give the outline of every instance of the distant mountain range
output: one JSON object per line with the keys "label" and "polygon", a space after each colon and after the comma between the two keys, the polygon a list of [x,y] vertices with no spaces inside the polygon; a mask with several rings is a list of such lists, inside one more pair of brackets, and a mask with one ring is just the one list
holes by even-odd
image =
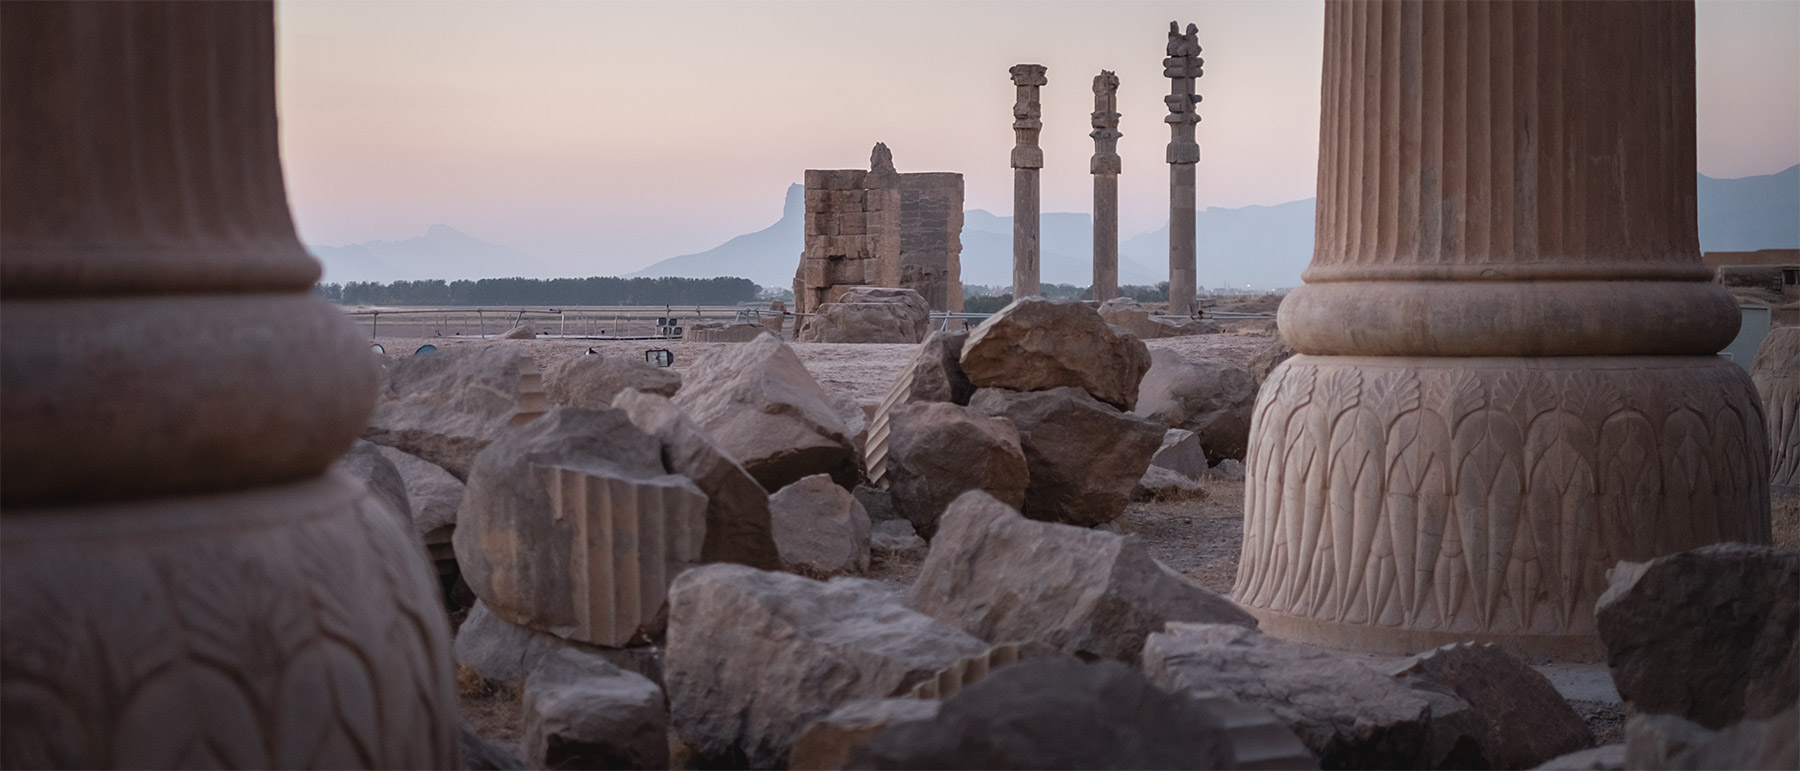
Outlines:
{"label": "distant mountain range", "polygon": [[[1196,212],[1198,274],[1203,286],[1274,288],[1296,286],[1313,253],[1315,198],[1269,206],[1215,207]],[[326,266],[326,281],[386,281],[425,278],[479,278],[503,275],[535,275],[530,258],[505,248],[480,241],[442,225],[434,225],[421,237],[395,242],[376,241],[341,247],[308,247]],[[1738,251],[1765,248],[1800,248],[1800,165],[1775,174],[1733,179],[1696,178],[1699,231],[1702,251]],[[789,288],[803,244],[804,192],[801,184],[788,187],[781,219],[765,229],[735,237],[708,251],[665,259],[627,276],[705,278],[737,275],[769,287]],[[1087,285],[1091,280],[1092,221],[1086,213],[1046,213],[1041,216],[1041,275],[1043,282]],[[1011,283],[1012,220],[983,210],[965,211],[961,276],[965,284],[1006,285]],[[1124,284],[1153,284],[1167,279],[1167,226],[1121,239],[1119,280]]]}
{"label": "distant mountain range", "polygon": [[337,283],[435,279],[453,280],[540,275],[544,267],[529,256],[505,247],[483,241],[441,224],[433,224],[419,237],[396,241],[371,241],[344,246],[307,245],[308,251],[325,266],[323,281]]}

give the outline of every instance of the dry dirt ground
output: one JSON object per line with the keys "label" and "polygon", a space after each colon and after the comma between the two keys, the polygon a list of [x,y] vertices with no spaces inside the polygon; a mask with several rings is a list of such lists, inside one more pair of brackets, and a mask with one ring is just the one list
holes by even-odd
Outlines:
{"label": "dry dirt ground", "polygon": [[[1243,482],[1205,478],[1206,499],[1175,503],[1133,503],[1109,528],[1119,533],[1138,536],[1156,559],[1221,594],[1229,594],[1235,578],[1242,533]],[[828,392],[845,395],[868,408],[878,404],[915,346],[790,343],[802,362]],[[408,355],[427,342],[442,348],[472,345],[506,345],[522,347],[546,370],[567,358],[586,354],[590,348],[606,355],[639,358],[650,348],[666,348],[675,354],[674,370],[685,371],[707,353],[733,344],[672,341],[613,341],[579,340],[491,341],[455,338],[380,338],[388,356]],[[1601,744],[1622,741],[1624,715],[1601,665],[1569,665],[1571,673],[1547,672],[1594,731]],[[481,735],[509,750],[515,750],[521,734],[518,694],[510,689],[490,687],[465,671],[458,678],[466,722]],[[1150,348],[1171,348],[1191,358],[1218,358],[1244,364],[1274,338],[1250,323],[1243,332],[1148,341]],[[1774,542],[1786,548],[1800,548],[1800,490],[1777,491],[1773,497]],[[903,590],[918,576],[921,559],[877,553],[867,577]],[[1588,684],[1566,687],[1571,676]]]}

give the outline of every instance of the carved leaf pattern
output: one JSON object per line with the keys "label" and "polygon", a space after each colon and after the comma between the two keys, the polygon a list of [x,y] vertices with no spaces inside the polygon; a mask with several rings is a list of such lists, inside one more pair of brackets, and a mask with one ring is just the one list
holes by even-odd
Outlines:
{"label": "carved leaf pattern", "polygon": [[1397,364],[1341,363],[1312,358],[1278,367],[1260,395],[1249,442],[1244,548],[1235,595],[1248,605],[1299,617],[1432,631],[1565,635],[1593,633],[1592,603],[1606,587],[1604,572],[1618,561],[1644,559],[1725,539],[1768,541],[1767,476],[1765,423],[1743,371],[1718,359],[1652,359],[1640,366],[1582,367],[1579,362],[1552,362],[1524,367],[1498,362],[1399,360]]}
{"label": "carved leaf pattern", "polygon": [[58,529],[45,531],[11,526],[1,534],[0,613],[7,632],[0,653],[0,765],[43,767],[450,767],[456,764],[455,706],[447,633],[441,612],[432,617],[437,593],[421,548],[367,492],[322,481],[310,506],[241,522],[209,515],[184,522],[181,512],[159,513],[171,526],[118,532],[108,512],[57,512]]}

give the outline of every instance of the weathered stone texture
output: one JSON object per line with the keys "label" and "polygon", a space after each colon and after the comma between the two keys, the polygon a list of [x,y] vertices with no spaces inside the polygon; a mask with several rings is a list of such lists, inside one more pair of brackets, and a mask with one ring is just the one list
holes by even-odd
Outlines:
{"label": "weathered stone texture", "polygon": [[1718,544],[1641,563],[1621,563],[1611,571],[1611,587],[1600,597],[1594,611],[1612,675],[1621,697],[1640,713],[1672,714],[1716,730],[1744,719],[1768,718],[1800,700],[1800,552],[1741,544]]}
{"label": "weathered stone texture", "polygon": [[1800,486],[1800,327],[1777,327],[1769,332],[1759,349],[1750,371],[1752,380],[1761,398],[1770,446],[1770,484],[1782,486]]}
{"label": "weathered stone texture", "polygon": [[977,490],[957,498],[940,522],[940,530],[906,602],[912,607],[994,643],[1039,641],[1074,655],[1136,661],[1146,635],[1170,621],[1201,621],[1255,626],[1254,619],[1231,603],[1155,561],[1135,539],[1083,528],[1027,520],[1008,506]]}
{"label": "weathered stone texture", "polygon": [[549,404],[593,408],[609,407],[617,395],[626,390],[635,390],[671,398],[681,387],[681,376],[676,370],[651,365],[639,359],[620,356],[585,355],[568,358],[544,374],[546,399]]}
{"label": "weathered stone texture", "polygon": [[551,769],[663,769],[669,767],[668,717],[664,694],[656,684],[637,674],[621,670],[596,655],[572,649],[564,649],[544,656],[527,678],[522,693],[523,745],[533,767]]}
{"label": "weathered stone texture", "polygon": [[929,720],[936,715],[941,703],[934,699],[898,698],[854,702],[840,707],[806,727],[792,748],[789,764],[790,771],[836,771],[851,767],[851,760],[869,741],[889,728],[899,724]]}
{"label": "weathered stone texture", "polygon": [[826,582],[732,565],[711,565],[684,572],[672,588],[664,676],[676,728],[682,740],[707,762],[730,762],[756,768],[780,767],[805,726],[847,703],[902,695],[918,683],[962,659],[985,652],[989,646],[955,628],[903,607],[887,588],[865,579],[839,578]]}
{"label": "weathered stone texture", "polygon": [[896,514],[910,522],[927,540],[936,532],[938,520],[951,502],[968,490],[981,490],[1014,508],[1024,506],[1028,481],[1027,463],[1017,430],[1009,420],[987,416],[948,402],[916,402],[902,405],[891,413],[891,440],[887,459],[888,479]]}
{"label": "weathered stone texture", "polygon": [[429,356],[384,357],[380,397],[362,438],[399,449],[446,469],[459,479],[466,480],[475,455],[505,429],[521,411],[536,412],[539,408],[525,402],[526,391],[521,387],[525,376],[536,372],[535,364],[517,349],[505,346],[447,348]]}
{"label": "weathered stone texture", "polygon": [[[1018,432],[1027,467],[1027,482],[1023,512],[1031,518],[1092,527],[1112,521],[1122,513],[1133,488],[1144,473],[1165,432],[1161,426],[1097,402],[1080,389],[1065,387],[1027,393],[985,388],[978,391],[969,408],[978,414],[1009,419]],[[1108,448],[1103,454],[1091,451],[1095,447]]]}
{"label": "weathered stone texture", "polygon": [[933,331],[920,345],[906,363],[869,419],[869,433],[864,446],[864,470],[871,486],[884,487],[891,434],[891,413],[900,405],[913,402],[948,402],[966,406],[976,389],[961,369],[960,356],[969,333],[960,331]]}
{"label": "weathered stone texture", "polygon": [[1533,768],[1545,762],[1592,745],[1594,736],[1583,718],[1567,702],[1546,677],[1493,644],[1458,643],[1441,647],[1408,660],[1394,675],[1405,685],[1449,693],[1468,702],[1487,729],[1481,744],[1492,768],[1509,769]]}
{"label": "weathered stone texture", "polygon": [[909,288],[871,287],[859,286],[850,288],[817,308],[814,316],[806,322],[796,336],[798,342],[903,344],[920,343],[929,332],[931,308],[919,293]]}
{"label": "weathered stone texture", "polygon": [[819,573],[865,572],[869,567],[871,522],[867,513],[851,493],[834,483],[828,475],[815,475],[786,486],[769,498],[773,534],[783,562],[791,567],[801,567]]}
{"label": "weathered stone texture", "polygon": [[1124,410],[1132,410],[1138,401],[1139,383],[1151,366],[1151,355],[1140,339],[1113,332],[1094,310],[1081,303],[1030,297],[1019,299],[972,330],[963,350],[960,367],[972,383],[979,388],[1003,388],[1018,391],[1035,391],[1067,386],[1081,388],[1100,401]]}
{"label": "weathered stone texture", "polygon": [[789,347],[766,333],[745,344],[712,352],[688,369],[687,382],[672,401],[712,438],[716,446],[744,467],[767,491],[773,492],[805,476],[826,472],[847,489],[854,487],[861,475],[854,445],[843,420],[829,398]]}
{"label": "weathered stone texture", "polygon": [[836,300],[843,292],[858,286],[895,287],[916,290],[933,310],[961,311],[960,265],[963,185],[960,173],[897,173],[886,145],[878,143],[872,153],[870,170],[806,170],[805,175],[805,242],[795,280],[796,313],[809,314]]}
{"label": "weathered stone texture", "polygon": [[1208,461],[1215,462],[1225,459],[1243,459],[1247,450],[1254,406],[1258,395],[1257,385],[1247,371],[1236,363],[1213,359],[1191,360],[1172,350],[1159,348],[1150,353],[1151,364],[1140,382],[1136,408],[1133,413],[1173,429],[1183,429],[1194,433]]}

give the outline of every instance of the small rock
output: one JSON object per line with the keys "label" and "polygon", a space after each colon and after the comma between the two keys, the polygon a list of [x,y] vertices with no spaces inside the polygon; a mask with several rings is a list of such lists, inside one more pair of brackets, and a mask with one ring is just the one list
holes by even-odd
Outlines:
{"label": "small rock", "polygon": [[651,646],[622,649],[601,648],[571,641],[548,633],[532,630],[503,620],[491,613],[483,603],[477,600],[456,632],[453,649],[456,664],[467,667],[484,680],[520,689],[530,673],[544,656],[565,649],[573,649],[604,658],[614,665],[643,676],[654,682],[662,682],[661,650]]}
{"label": "small rock", "polygon": [[1131,496],[1131,501],[1144,502],[1156,501],[1165,502],[1202,499],[1207,498],[1207,491],[1197,482],[1170,469],[1154,465],[1149,467],[1133,489]]}
{"label": "small rock", "polygon": [[870,558],[871,524],[867,513],[851,493],[833,482],[829,476],[822,474],[804,478],[780,490],[769,499],[774,538],[783,561],[791,566],[802,566],[812,571],[822,573],[866,572]]}
{"label": "small rock", "polygon": [[1473,750],[1481,736],[1450,736],[1433,726],[1434,715],[1468,711],[1468,705],[1453,696],[1416,690],[1361,664],[1323,650],[1275,638],[1238,625],[1170,623],[1165,631],[1149,635],[1143,647],[1144,671],[1153,683],[1167,690],[1197,694],[1219,692],[1268,711],[1289,727],[1317,756],[1323,768],[1410,768],[1485,767],[1485,758]]}
{"label": "small rock", "polygon": [[615,397],[615,407],[624,411],[638,429],[654,436],[661,443],[661,457],[667,472],[688,476],[708,497],[705,540],[701,551],[703,562],[733,562],[761,569],[778,569],[782,564],[773,539],[767,493],[752,476],[714,444],[712,438],[666,398],[628,390]]}
{"label": "small rock", "polygon": [[1209,769],[1238,767],[1232,732],[1225,718],[1184,695],[1160,691],[1135,670],[1117,662],[1086,663],[1070,659],[1038,659],[1002,668],[946,699],[930,720],[898,722],[871,739],[852,760],[851,768],[882,769],[948,768],[1037,769]]}
{"label": "small rock", "polygon": [[917,402],[900,405],[890,412],[891,430],[887,460],[887,478],[896,514],[908,520],[921,535],[931,537],[945,508],[965,491],[981,490],[1017,508],[1025,504],[1028,475],[1027,463],[1018,431],[1008,419],[987,416],[950,402]]}
{"label": "small rock", "polygon": [[911,524],[904,520],[888,520],[875,523],[871,531],[871,551],[889,556],[912,560],[923,559],[928,551],[927,543],[917,535]]}
{"label": "small rock", "polygon": [[1551,759],[1590,746],[1595,740],[1583,717],[1570,706],[1547,678],[1493,644],[1456,643],[1438,648],[1408,660],[1394,675],[1405,685],[1452,694],[1469,703],[1488,733],[1482,744],[1483,753],[1496,769],[1532,768]]}
{"label": "small rock", "polygon": [[1170,428],[1180,428],[1196,433],[1211,462],[1229,458],[1241,460],[1245,455],[1257,386],[1247,369],[1234,363],[1213,359],[1191,360],[1172,350],[1160,348],[1150,353],[1151,366],[1141,380],[1135,414]]}
{"label": "small rock", "polygon": [[821,582],[797,576],[720,564],[695,568],[680,575],[671,591],[665,676],[674,724],[682,740],[706,763],[726,763],[753,768],[779,768],[804,726],[847,703],[896,696],[959,660],[985,652],[989,646],[962,631],[905,608],[890,590],[873,581],[849,578]]}
{"label": "small rock", "polygon": [[899,698],[856,702],[839,707],[828,715],[808,725],[793,746],[789,761],[790,771],[834,771],[847,768],[853,756],[874,737],[890,727],[904,723],[927,721],[937,714],[941,702],[934,699]]}
{"label": "small rock", "polygon": [[930,304],[913,289],[857,286],[846,292],[835,302],[822,304],[797,337],[797,341],[824,343],[917,343],[924,339],[930,327]]}
{"label": "small rock", "polygon": [[1767,719],[1746,720],[1715,731],[1675,715],[1639,714],[1628,723],[1624,767],[1654,771],[1696,769],[1762,769],[1784,771],[1800,767],[1800,707],[1791,706]]}
{"label": "small rock", "polygon": [[887,490],[874,488],[863,484],[857,486],[852,492],[857,501],[862,504],[874,524],[896,519],[891,493]]}
{"label": "small rock", "polygon": [[526,680],[522,698],[523,744],[534,767],[550,769],[604,768],[611,769],[664,769],[669,762],[668,719],[664,696],[660,688],[644,677],[619,669],[597,656],[566,648],[543,657]]}
{"label": "small rock", "polygon": [[1183,429],[1168,429],[1163,436],[1162,444],[1152,456],[1150,465],[1166,468],[1191,479],[1198,477],[1208,471],[1208,462],[1203,448],[1197,435]]}
{"label": "small rock", "polygon": [[518,326],[500,335],[500,339],[515,340],[536,340],[537,334],[527,326]]}
{"label": "small rock", "polygon": [[1019,434],[1027,469],[1027,487],[1022,511],[1030,518],[1086,526],[1110,522],[1122,513],[1134,486],[1144,473],[1166,430],[1161,426],[1101,404],[1079,389],[1066,387],[1030,393],[981,388],[969,405],[977,413],[1010,419]]}
{"label": "small rock", "polygon": [[1800,701],[1800,552],[1728,542],[1638,563],[1621,562],[1610,573],[1611,585],[1595,604],[1596,623],[1618,693],[1637,712],[1676,715],[1716,730],[1746,719],[1768,718]]}
{"label": "small rock", "polygon": [[1243,463],[1238,460],[1228,458],[1220,461],[1207,472],[1207,477],[1233,481],[1240,481],[1246,478],[1246,469]]}
{"label": "small rock", "polygon": [[831,400],[789,347],[766,332],[744,344],[714,351],[692,365],[683,388],[672,401],[692,418],[726,454],[744,467],[767,491],[773,492],[806,476],[825,472],[846,489],[854,488],[862,472],[850,432]]}
{"label": "small rock", "polygon": [[1580,750],[1554,758],[1536,767],[1538,771],[1625,771],[1625,744],[1610,744],[1603,746]]}
{"label": "small rock", "polygon": [[467,586],[498,616],[520,625],[598,645],[621,646],[655,633],[655,623],[669,583],[679,571],[700,561],[708,499],[687,477],[665,474],[660,442],[638,430],[622,411],[557,407],[542,417],[503,434],[477,456],[459,513],[452,544]]}
{"label": "small rock", "polygon": [[1026,519],[1010,507],[981,492],[971,490],[951,505],[906,602],[912,607],[991,642],[1040,641],[1076,656],[1137,662],[1146,635],[1170,621],[1205,621],[1256,626],[1255,619],[1227,600],[1153,560],[1135,538]]}
{"label": "small rock", "polygon": [[609,407],[619,393],[629,389],[670,398],[681,388],[681,375],[673,369],[653,366],[641,360],[628,357],[589,355],[568,358],[545,374],[546,399],[551,404],[593,408]]}
{"label": "small rock", "polygon": [[1150,356],[1142,341],[1133,336],[1116,334],[1094,310],[1081,302],[1057,302],[1038,297],[1023,297],[975,327],[964,346],[960,366],[977,388],[1002,388],[1017,391],[1038,391],[1064,387],[1081,388],[1097,400],[1130,411],[1137,403],[1140,380],[1150,366]]}

